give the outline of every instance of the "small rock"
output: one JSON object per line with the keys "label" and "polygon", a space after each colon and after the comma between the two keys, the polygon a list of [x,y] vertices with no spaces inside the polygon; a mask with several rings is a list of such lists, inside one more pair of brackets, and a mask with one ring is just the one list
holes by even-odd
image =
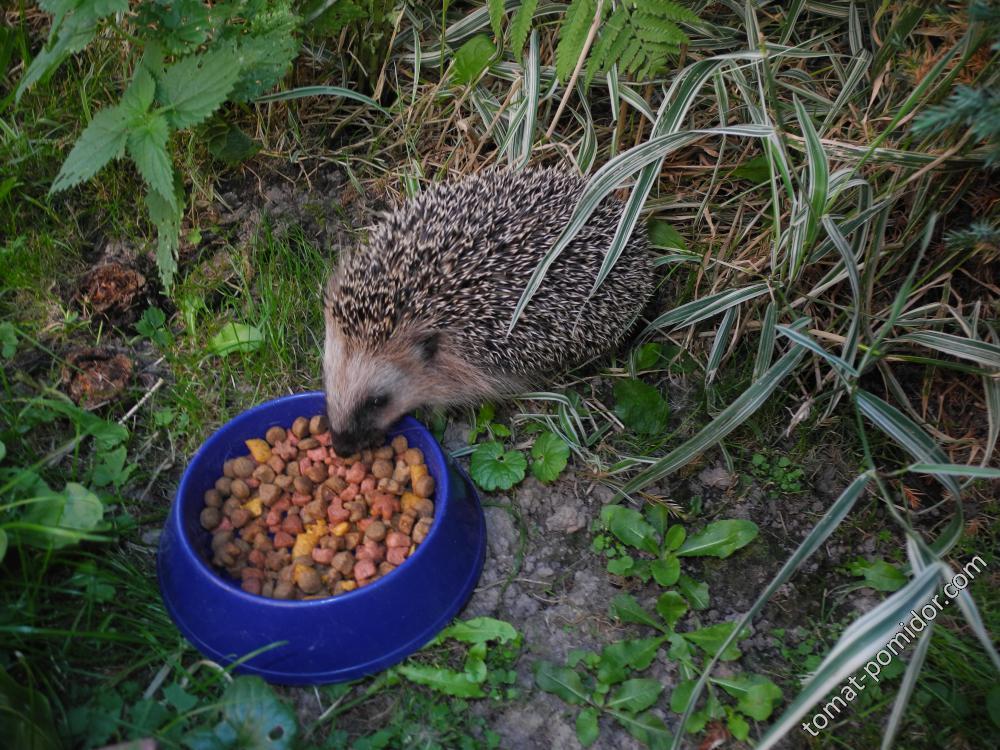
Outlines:
{"label": "small rock", "polygon": [[572,533],[577,531],[586,527],[588,521],[586,513],[579,506],[565,505],[561,505],[545,522],[546,529],[553,532]]}
{"label": "small rock", "polygon": [[725,490],[734,485],[736,480],[735,476],[727,471],[724,467],[719,466],[704,469],[698,476],[698,480],[704,485],[713,488]]}

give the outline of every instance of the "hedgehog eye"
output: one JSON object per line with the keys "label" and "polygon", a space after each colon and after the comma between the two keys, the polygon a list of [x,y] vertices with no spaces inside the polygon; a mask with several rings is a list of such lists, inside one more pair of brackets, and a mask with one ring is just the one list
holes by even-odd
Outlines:
{"label": "hedgehog eye", "polygon": [[390,399],[388,395],[384,394],[370,397],[366,401],[365,405],[367,409],[374,410],[379,410],[385,408],[388,404]]}

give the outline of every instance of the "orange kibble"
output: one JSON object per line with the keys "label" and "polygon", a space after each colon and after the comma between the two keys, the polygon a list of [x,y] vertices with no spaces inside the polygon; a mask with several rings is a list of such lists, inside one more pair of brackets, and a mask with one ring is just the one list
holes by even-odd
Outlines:
{"label": "orange kibble", "polygon": [[411,492],[404,492],[401,499],[401,508],[404,513],[416,507],[421,502],[422,498]]}
{"label": "orange kibble", "polygon": [[428,469],[426,464],[420,463],[422,464],[410,465],[410,476],[411,482],[414,486],[420,478],[428,475]]}

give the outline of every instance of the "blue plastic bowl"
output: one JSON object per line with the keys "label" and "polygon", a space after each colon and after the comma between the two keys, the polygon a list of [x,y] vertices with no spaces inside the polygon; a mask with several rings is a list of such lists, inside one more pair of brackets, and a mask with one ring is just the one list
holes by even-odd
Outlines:
{"label": "blue plastic bowl", "polygon": [[403,417],[389,433],[405,435],[411,445],[421,449],[435,484],[435,519],[427,538],[402,566],[364,588],[328,599],[284,602],[242,592],[239,583],[210,566],[210,534],[198,523],[204,494],[221,474],[224,460],[248,453],[243,440],[261,437],[271,425],[289,426],[296,417],[325,413],[324,394],[313,392],[275,399],[242,413],[223,426],[202,445],[185,470],[160,541],[157,565],[160,588],[167,611],[183,635],[205,656],[227,665],[263,649],[235,668],[280,684],[317,684],[347,681],[388,668],[429,642],[453,618],[469,598],[481,574],[485,550],[485,524],[479,501],[469,481],[450,463],[428,430],[412,417]]}

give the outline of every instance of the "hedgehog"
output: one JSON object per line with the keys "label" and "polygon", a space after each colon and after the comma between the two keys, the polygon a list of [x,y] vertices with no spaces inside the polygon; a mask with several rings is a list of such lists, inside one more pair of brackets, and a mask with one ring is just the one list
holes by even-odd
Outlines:
{"label": "hedgehog", "polygon": [[516,394],[546,374],[589,359],[615,347],[639,317],[654,288],[653,270],[645,230],[636,229],[607,279],[591,296],[592,287],[623,212],[621,201],[607,197],[555,261],[511,332],[507,333],[513,313],[533,271],[566,226],[586,184],[582,177],[563,168],[491,169],[452,182],[435,184],[386,215],[369,234],[368,241],[341,255],[324,289],[325,343],[323,377],[334,451],[344,456],[381,443],[387,428],[403,415],[420,407],[442,407],[483,402]]}

